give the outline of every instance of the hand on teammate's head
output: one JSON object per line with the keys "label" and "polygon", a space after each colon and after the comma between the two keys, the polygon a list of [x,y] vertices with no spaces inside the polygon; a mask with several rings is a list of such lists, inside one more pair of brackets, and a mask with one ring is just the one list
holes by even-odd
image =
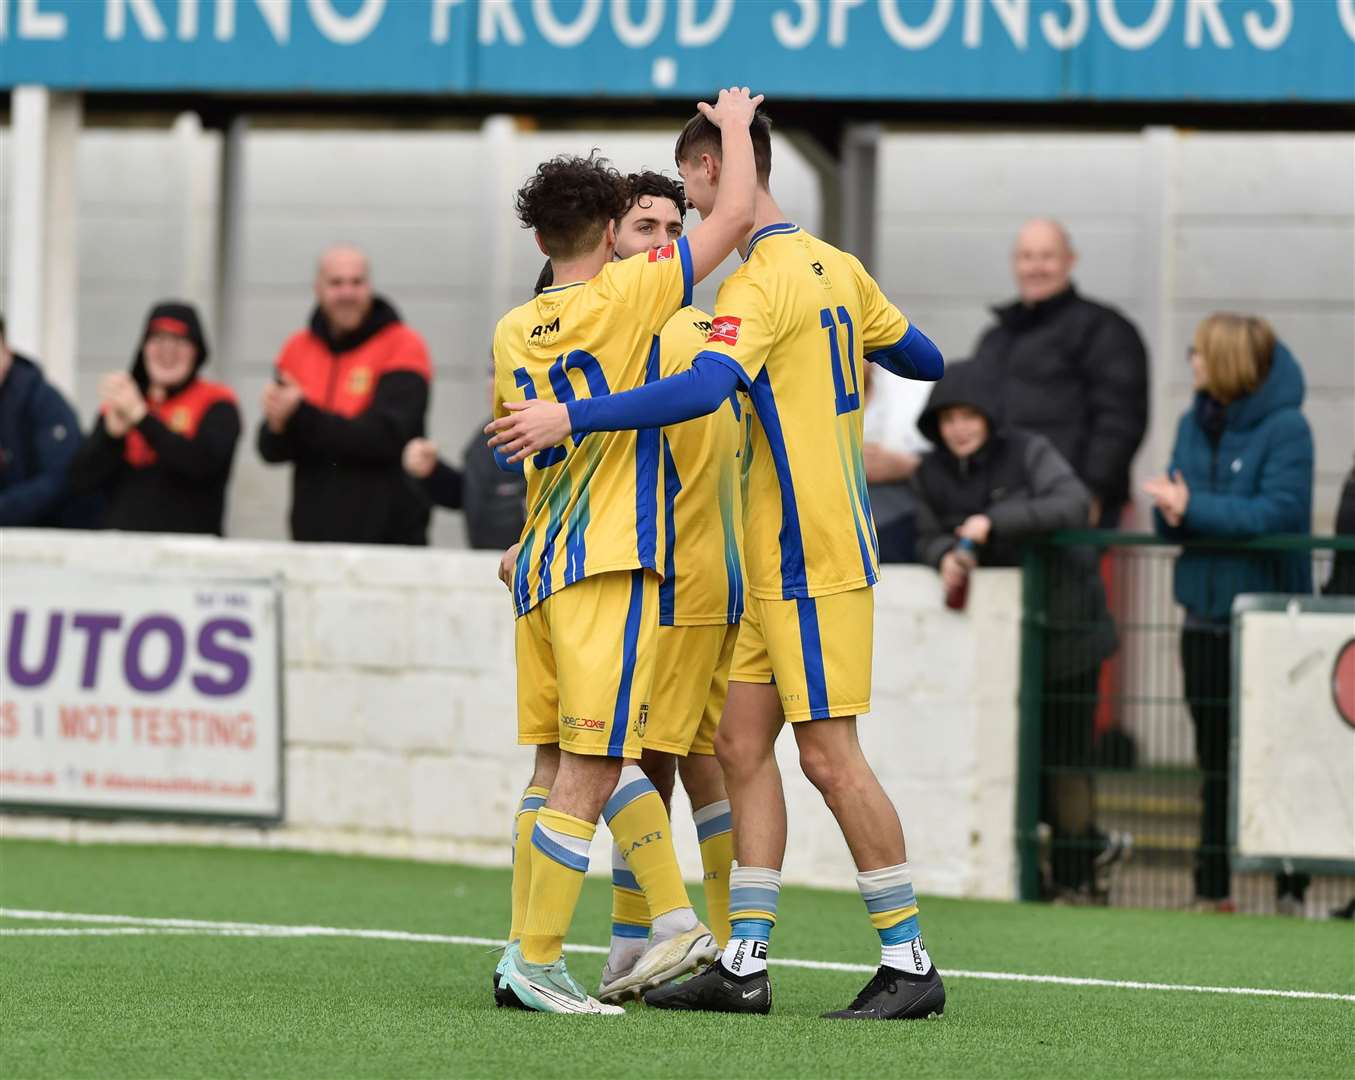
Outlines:
{"label": "hand on teammate's head", "polygon": [[717,127],[723,128],[726,123],[750,125],[765,95],[752,95],[749,87],[732,87],[727,89],[721,89],[716,102],[713,106],[705,102],[698,102],[698,111]]}

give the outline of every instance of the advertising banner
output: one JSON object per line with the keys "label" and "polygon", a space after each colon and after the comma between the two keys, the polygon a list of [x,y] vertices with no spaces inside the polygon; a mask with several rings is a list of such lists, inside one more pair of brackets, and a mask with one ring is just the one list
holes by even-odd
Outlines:
{"label": "advertising banner", "polygon": [[1355,100],[1355,0],[0,0],[0,87],[29,83],[91,91],[186,90],[299,93],[379,93],[611,98],[703,98],[721,85],[744,84],[776,98],[882,101],[1101,101],[1338,102]]}
{"label": "advertising banner", "polygon": [[49,569],[5,562],[0,571],[0,807],[278,821],[283,813],[280,593],[274,582],[154,577],[119,577],[81,568]]}
{"label": "advertising banner", "polygon": [[1257,596],[1239,597],[1234,608],[1235,688],[1234,702],[1235,768],[1234,846],[1240,865],[1262,868],[1281,864],[1346,872],[1355,869],[1355,599]]}

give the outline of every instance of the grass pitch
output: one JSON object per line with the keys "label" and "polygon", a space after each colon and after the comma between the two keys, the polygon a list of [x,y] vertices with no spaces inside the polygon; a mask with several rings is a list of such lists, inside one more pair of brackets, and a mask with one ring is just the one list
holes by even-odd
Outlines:
{"label": "grass pitch", "polygon": [[[948,1010],[942,1021],[886,1024],[820,1022],[817,1013],[848,1003],[867,973],[774,967],[774,1012],[765,1018],[660,1013],[637,1006],[621,1019],[554,1017],[495,1010],[489,988],[495,956],[487,947],[417,939],[417,934],[499,938],[506,926],[508,873],[431,864],[235,850],[0,842],[0,906],[7,910],[409,932],[394,938],[291,934],[248,928],[131,925],[56,918],[0,917],[0,1076],[23,1077],[501,1077],[1118,1076],[1350,1076],[1355,1070],[1355,1001],[993,980],[979,972],[1355,994],[1355,929],[1352,924],[922,899],[921,917],[929,949],[947,975]],[[873,965],[878,944],[855,894],[786,888],[772,956]],[[570,939],[605,944],[610,896],[606,881],[589,879]],[[595,986],[603,956],[571,953],[570,967],[586,986]]]}

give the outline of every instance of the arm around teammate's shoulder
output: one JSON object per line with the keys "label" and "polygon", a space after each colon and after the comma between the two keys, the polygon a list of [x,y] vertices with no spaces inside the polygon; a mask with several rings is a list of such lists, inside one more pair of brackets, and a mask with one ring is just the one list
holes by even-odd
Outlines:
{"label": "arm around teammate's shoulder", "polygon": [[762,95],[751,95],[747,87],[721,90],[715,106],[699,102],[698,109],[721,130],[720,179],[715,203],[710,215],[687,236],[694,280],[699,283],[714,271],[752,229],[756,204],[757,182],[755,161],[749,127],[763,99]]}

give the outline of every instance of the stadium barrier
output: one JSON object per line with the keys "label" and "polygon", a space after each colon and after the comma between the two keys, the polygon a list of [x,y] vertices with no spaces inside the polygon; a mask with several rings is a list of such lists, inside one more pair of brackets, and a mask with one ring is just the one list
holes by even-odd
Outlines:
{"label": "stadium barrier", "polygon": [[[1184,907],[1195,903],[1197,859],[1216,892],[1226,892],[1240,911],[1283,911],[1277,874],[1289,875],[1285,888],[1305,894],[1300,909],[1314,916],[1345,905],[1355,893],[1355,782],[1355,704],[1341,697],[1355,692],[1355,599],[1259,594],[1235,604],[1230,635],[1197,653],[1196,709],[1214,707],[1212,744],[1204,769],[1184,686],[1181,638],[1185,611],[1173,599],[1173,569],[1182,551],[1266,559],[1276,582],[1283,580],[1278,559],[1311,559],[1316,590],[1329,579],[1333,551],[1355,551],[1355,538],[1290,536],[1169,544],[1153,536],[1076,530],[1027,549],[1024,567],[1018,823],[1020,895],[1139,907]],[[1074,896],[1057,883],[1088,867],[1115,836],[1133,839],[1129,855],[1096,880],[1090,896]],[[1116,629],[1114,654],[1086,674],[1086,663],[1095,660],[1104,619],[1086,578],[1089,566],[1103,588]],[[1077,836],[1052,821],[1080,798],[1089,798],[1096,832]],[[1241,662],[1244,619],[1264,610],[1287,613],[1278,628],[1246,625],[1247,657]],[[1251,838],[1262,824],[1293,823],[1291,833]],[[1089,716],[1095,735],[1090,745],[1079,745],[1079,725]],[[1267,758],[1248,774],[1246,749]]]}
{"label": "stadium barrier", "polygon": [[[41,573],[213,581],[276,578],[281,587],[285,789],[284,819],[276,825],[102,819],[53,813],[7,813],[0,820],[3,835],[97,842],[230,844],[508,865],[510,818],[529,770],[529,753],[514,744],[513,618],[492,554],[465,551],[217,540],[210,538],[19,530],[0,530],[0,569],[6,582]],[[965,613],[946,610],[937,574],[921,567],[890,566],[876,592],[874,712],[862,725],[862,743],[903,816],[918,890],[939,895],[1009,899],[1016,895],[1015,821],[1021,584],[1016,569],[978,572]],[[778,744],[792,826],[786,880],[851,889],[854,869],[830,813],[799,772],[790,733]],[[685,800],[677,795],[674,812],[677,847],[689,880],[700,880],[700,857]],[[591,860],[594,872],[609,872],[606,829],[600,829]],[[29,666],[40,662],[40,643],[24,644]],[[7,667],[0,697],[14,696]],[[11,613],[4,611],[4,634],[12,636]],[[113,604],[111,587],[93,602]],[[17,802],[0,781],[0,799]]]}

